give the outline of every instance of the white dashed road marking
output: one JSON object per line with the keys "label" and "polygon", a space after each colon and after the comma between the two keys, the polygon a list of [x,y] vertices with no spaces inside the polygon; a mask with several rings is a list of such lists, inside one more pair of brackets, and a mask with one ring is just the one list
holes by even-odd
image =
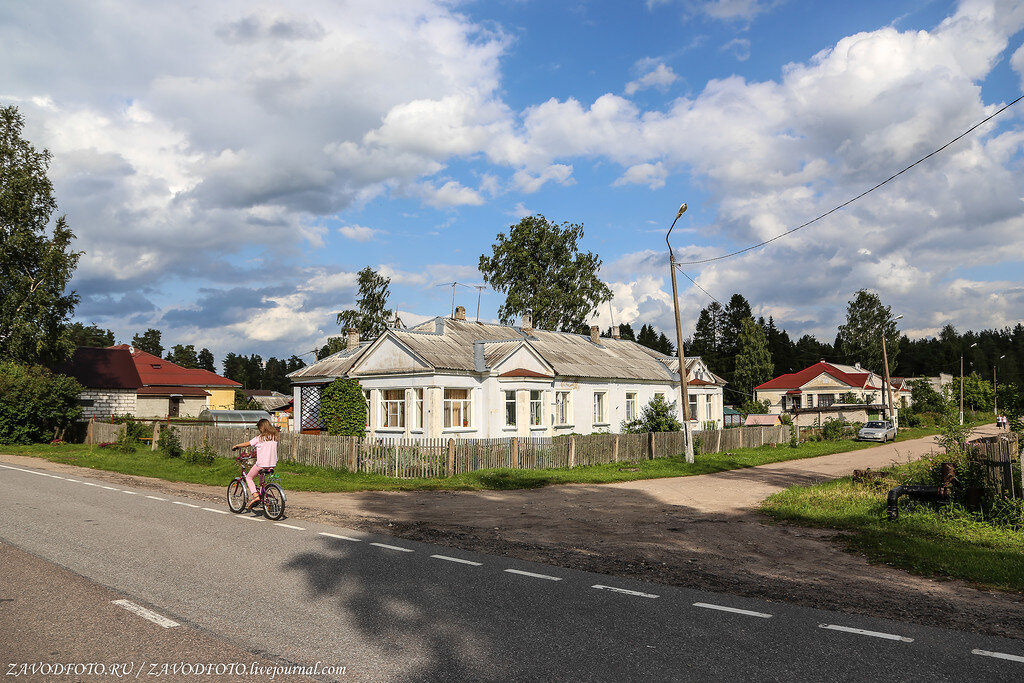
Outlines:
{"label": "white dashed road marking", "polygon": [[280,526],[286,528],[297,530],[306,530],[302,527],[296,526],[278,522],[276,522],[275,525]]}
{"label": "white dashed road marking", "polygon": [[117,489],[114,487],[104,485],[100,485],[100,487],[107,490],[112,490],[117,491],[120,489]]}
{"label": "white dashed road marking", "polygon": [[897,635],[860,629],[828,624],[819,624],[819,628],[844,632],[874,637],[891,640],[906,642],[913,642],[914,639]]}
{"label": "white dashed road marking", "polygon": [[179,626],[178,623],[128,600],[115,600],[112,603],[119,606],[144,618],[165,628],[171,628]]}
{"label": "white dashed road marking", "polygon": [[362,539],[341,535],[334,534],[325,532],[319,532],[319,536],[320,535],[332,538],[350,541],[356,542],[360,542]]}
{"label": "white dashed road marking", "polygon": [[972,654],[990,657],[1024,663],[1024,657],[1016,655],[977,649],[973,649]]}
{"label": "white dashed road marking", "polygon": [[173,504],[181,505],[186,506],[193,508],[199,508],[200,506],[180,501],[173,501]]}
{"label": "white dashed road marking", "polygon": [[772,618],[772,614],[734,608],[707,603],[697,602],[699,603],[693,603],[693,606],[739,614],[761,618]]}
{"label": "white dashed road marking", "polygon": [[133,491],[123,490],[122,489],[122,493],[129,495],[138,495],[138,493]]}
{"label": "white dashed road marking", "polygon": [[613,592],[639,597],[650,598],[656,598],[660,597],[659,595],[640,592],[610,586],[600,585],[593,585],[592,588],[602,590],[607,590]]}
{"label": "white dashed road marking", "polygon": [[228,514],[228,512],[223,510],[216,509],[203,507],[202,510],[216,513],[221,514]]}
{"label": "white dashed road marking", "polygon": [[167,499],[156,496],[151,495],[147,495],[146,498],[147,498],[160,501],[165,501],[165,503]]}
{"label": "white dashed road marking", "polygon": [[536,573],[513,569],[505,569],[504,572],[510,573],[553,581],[561,581],[561,578],[542,574]]}
{"label": "white dashed road marking", "polygon": [[392,550],[404,552],[415,552],[411,549],[405,548],[376,542],[372,542],[370,545]]}
{"label": "white dashed road marking", "polygon": [[446,561],[460,563],[475,566],[480,566],[484,563],[467,560],[465,559],[435,554],[430,557]]}

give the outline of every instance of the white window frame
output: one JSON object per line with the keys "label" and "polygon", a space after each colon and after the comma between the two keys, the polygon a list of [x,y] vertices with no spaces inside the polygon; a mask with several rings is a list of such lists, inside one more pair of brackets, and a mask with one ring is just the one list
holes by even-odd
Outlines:
{"label": "white window frame", "polygon": [[410,425],[411,429],[417,431],[422,431],[424,423],[424,388],[413,389],[413,407]]}
{"label": "white window frame", "polygon": [[630,422],[638,418],[637,410],[637,400],[638,396],[637,392],[626,392],[625,397],[625,421]]}
{"label": "white window frame", "polygon": [[607,391],[595,391],[593,395],[593,425],[603,425],[608,424],[607,413]]}
{"label": "white window frame", "polygon": [[[504,426],[510,428],[515,428],[517,425],[517,413],[516,390],[504,390]],[[511,422],[509,419],[511,416]]]}
{"label": "white window frame", "polygon": [[[382,390],[380,421],[381,429],[405,429],[406,410],[405,389],[390,389],[388,390]],[[388,398],[388,394],[399,394],[402,398]]]}
{"label": "white window frame", "polygon": [[698,395],[694,394],[690,394],[688,397],[689,400],[690,414],[691,421],[699,421],[699,408]]}
{"label": "white window frame", "polygon": [[569,426],[573,424],[571,420],[572,415],[571,406],[572,397],[570,391],[555,391],[555,424],[558,426]]}
{"label": "white window frame", "polygon": [[[469,429],[473,427],[472,406],[472,389],[452,387],[443,389],[444,418],[444,429]],[[466,398],[448,397],[448,392],[465,392]],[[460,417],[461,424],[454,424],[456,412]]]}
{"label": "white window frame", "polygon": [[366,408],[365,428],[370,428],[371,424],[372,407],[371,404],[371,393],[368,389],[362,391]]}
{"label": "white window frame", "polygon": [[530,390],[530,416],[529,421],[531,427],[538,427],[543,426],[543,408],[544,392],[541,390]]}

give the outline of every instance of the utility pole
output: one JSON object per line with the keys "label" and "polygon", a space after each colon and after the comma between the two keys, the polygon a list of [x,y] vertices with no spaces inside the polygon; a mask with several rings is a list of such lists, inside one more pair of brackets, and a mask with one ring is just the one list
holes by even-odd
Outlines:
{"label": "utility pole", "polygon": [[685,462],[694,463],[694,455],[690,427],[690,416],[688,396],[687,377],[680,316],[675,269],[674,255],[669,240],[669,236],[676,222],[687,209],[687,205],[683,203],[680,207],[665,240],[669,249],[671,281],[672,287],[677,339],[677,354],[679,363],[680,391],[683,414],[683,425],[685,448]]}
{"label": "utility pole", "polygon": [[[894,427],[898,428],[896,412],[893,400],[890,374],[887,359],[885,326],[883,324],[882,333],[882,344],[884,371],[884,378],[888,399],[888,407],[887,416],[892,418]],[[893,320],[899,320],[904,316],[900,315]]]}
{"label": "utility pole", "polygon": [[963,354],[960,360],[960,395],[959,418],[960,425],[964,425],[964,379]]}

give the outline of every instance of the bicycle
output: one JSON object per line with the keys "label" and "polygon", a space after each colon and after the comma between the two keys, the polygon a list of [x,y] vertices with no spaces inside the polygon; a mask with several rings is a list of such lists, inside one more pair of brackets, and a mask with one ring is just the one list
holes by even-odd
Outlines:
{"label": "bicycle", "polygon": [[[285,495],[283,489],[277,482],[278,475],[274,473],[275,467],[259,469],[257,491],[266,517],[273,520],[277,520],[283,517],[285,509]],[[248,468],[255,464],[255,449],[250,447],[240,449],[240,454],[234,458],[240,465],[241,476],[237,477],[228,485],[227,496],[229,508],[233,513],[241,513],[247,509],[250,495],[245,477]]]}

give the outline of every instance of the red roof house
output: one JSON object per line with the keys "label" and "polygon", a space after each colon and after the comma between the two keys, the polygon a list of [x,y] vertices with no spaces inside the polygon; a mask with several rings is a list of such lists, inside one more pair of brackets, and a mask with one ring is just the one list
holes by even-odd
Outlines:
{"label": "red roof house", "polygon": [[126,344],[108,348],[128,351],[142,384],[137,393],[137,417],[196,417],[202,409],[234,409],[234,391],[241,388],[241,384],[206,370],[186,368]]}

